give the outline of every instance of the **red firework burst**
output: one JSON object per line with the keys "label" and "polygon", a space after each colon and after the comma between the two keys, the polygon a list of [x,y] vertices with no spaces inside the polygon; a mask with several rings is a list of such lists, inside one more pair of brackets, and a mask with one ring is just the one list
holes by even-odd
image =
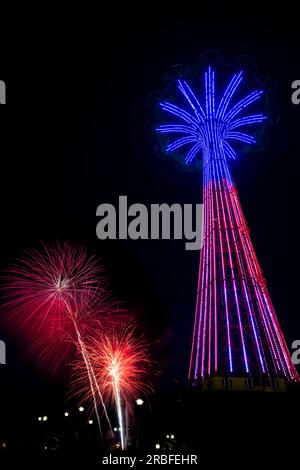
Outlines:
{"label": "red firework burst", "polygon": [[[94,371],[96,382],[101,391],[102,396],[106,405],[117,405],[117,395],[118,393],[122,401],[122,406],[130,412],[135,399],[143,395],[147,395],[152,391],[152,387],[150,377],[153,370],[153,364],[149,355],[148,344],[135,325],[131,324],[118,330],[112,330],[108,332],[98,331],[86,341],[86,345],[90,362]],[[80,361],[75,364],[75,374],[73,384],[73,394],[87,399],[91,399],[89,384],[87,383],[83,365]]]}
{"label": "red firework burst", "polygon": [[104,275],[103,267],[97,263],[94,257],[88,255],[84,247],[71,245],[66,242],[50,245],[42,244],[41,249],[32,249],[25,252],[24,256],[11,266],[5,278],[4,293],[4,311],[8,314],[4,317],[13,330],[22,334],[28,344],[30,351],[34,352],[35,358],[46,365],[49,371],[49,363],[54,371],[60,367],[73,346],[78,339],[78,329],[82,335],[85,330],[92,327],[93,322],[101,320],[102,327],[107,327],[112,323],[112,319],[117,322],[118,315],[114,316],[118,308],[116,302],[112,301],[107,289],[107,281]]}

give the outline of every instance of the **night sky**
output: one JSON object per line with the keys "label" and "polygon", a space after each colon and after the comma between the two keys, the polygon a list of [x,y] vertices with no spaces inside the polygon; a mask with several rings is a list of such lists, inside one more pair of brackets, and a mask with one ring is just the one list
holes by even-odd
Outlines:
{"label": "night sky", "polygon": [[[83,243],[105,263],[112,286],[118,298],[124,300],[143,325],[153,345],[153,355],[160,363],[161,376],[157,384],[157,390],[170,390],[186,379],[195,304],[197,272],[199,252],[184,250],[184,241],[118,240],[101,241],[96,238],[96,207],[103,202],[117,204],[119,195],[127,195],[129,204],[136,203],[202,203],[201,172],[187,173],[178,170],[171,160],[157,159],[155,152],[155,143],[146,135],[145,126],[152,118],[147,102],[150,94],[164,88],[163,76],[174,63],[192,66],[200,55],[207,50],[219,50],[229,61],[242,54],[253,56],[257,59],[259,76],[272,76],[279,86],[275,101],[280,111],[280,122],[269,130],[268,141],[262,151],[241,157],[232,169],[252,238],[281,324],[289,347],[294,339],[300,339],[299,284],[299,195],[298,160],[300,156],[300,107],[291,103],[291,82],[300,78],[300,47],[296,19],[290,17],[288,21],[244,16],[212,16],[196,13],[190,17],[146,15],[139,22],[128,14],[124,16],[101,16],[97,22],[66,23],[25,27],[19,33],[19,39],[5,51],[0,64],[0,79],[6,80],[8,105],[1,108],[1,217],[2,221],[1,270],[25,248],[36,246],[39,241],[69,240],[76,243]],[[9,408],[17,396],[17,407],[23,408],[30,400],[38,407],[49,396],[62,393],[58,384],[43,377],[23,357],[20,346],[0,328],[0,339],[7,341],[7,366],[0,366],[0,392]]]}

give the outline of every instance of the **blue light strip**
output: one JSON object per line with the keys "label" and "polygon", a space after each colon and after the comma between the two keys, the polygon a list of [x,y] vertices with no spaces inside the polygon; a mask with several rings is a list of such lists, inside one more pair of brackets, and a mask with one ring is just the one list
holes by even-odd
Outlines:
{"label": "blue light strip", "polygon": [[170,103],[166,102],[167,103],[159,103],[162,108],[162,109],[170,113],[175,115],[180,118],[181,118],[196,128],[200,126],[197,120],[184,110]]}
{"label": "blue light strip", "polygon": [[241,82],[243,78],[242,76],[242,72],[239,72],[239,74],[234,75],[229,84],[221,99],[217,112],[217,116],[221,121],[223,118],[225,113],[231,99],[237,88]]}
{"label": "blue light strip", "polygon": [[255,144],[256,142],[256,140],[250,135],[244,133],[236,132],[227,132],[225,135],[226,138],[230,139],[239,140],[246,143],[251,144]]}
{"label": "blue light strip", "polygon": [[208,69],[208,73],[205,74],[205,80],[206,100],[207,106],[206,111],[206,115],[207,119],[212,120],[215,116],[215,100],[214,79],[214,73],[211,68],[210,66]]}
{"label": "blue light strip", "polygon": [[208,119],[210,115],[209,110],[209,103],[208,86],[208,72],[206,72],[205,75],[205,105],[206,115],[206,119]]}
{"label": "blue light strip", "polygon": [[171,144],[166,148],[166,152],[170,152],[174,151],[183,146],[196,140],[194,136],[192,137],[188,137],[182,138],[177,140]]}
{"label": "blue light strip", "polygon": [[228,131],[242,126],[255,124],[260,123],[267,119],[267,117],[261,114],[257,114],[259,115],[253,115],[241,118],[237,120],[231,122],[226,128]]}
{"label": "blue light strip", "polygon": [[201,143],[193,146],[192,148],[188,153],[185,158],[185,163],[187,164],[192,162],[196,155],[201,149],[202,148],[202,144]]}
{"label": "blue light strip", "polygon": [[188,101],[195,113],[199,121],[203,122],[204,123],[205,114],[203,110],[201,105],[192,91],[186,82],[186,81],[182,82],[181,80],[178,80],[178,87],[184,96]]}
{"label": "blue light strip", "polygon": [[224,141],[223,144],[225,152],[225,155],[232,159],[236,159],[237,156],[236,153],[232,147],[227,143],[229,142]]}
{"label": "blue light strip", "polygon": [[240,112],[257,100],[262,96],[263,91],[261,90],[259,91],[254,91],[239,102],[225,115],[224,120],[225,122],[229,123],[232,119],[235,116]]}
{"label": "blue light strip", "polygon": [[212,116],[214,119],[216,115],[215,106],[215,73],[213,70],[211,73],[211,92],[212,110]]}
{"label": "blue light strip", "polygon": [[161,133],[181,133],[197,135],[197,131],[193,128],[188,126],[180,125],[162,125],[155,130]]}

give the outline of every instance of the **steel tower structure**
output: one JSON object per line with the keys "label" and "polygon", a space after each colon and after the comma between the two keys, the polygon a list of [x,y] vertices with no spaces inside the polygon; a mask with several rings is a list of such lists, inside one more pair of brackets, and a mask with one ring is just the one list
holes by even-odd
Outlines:
{"label": "steel tower structure", "polygon": [[248,128],[263,122],[267,118],[262,114],[249,113],[248,108],[263,96],[263,90],[255,90],[242,99],[236,99],[243,77],[243,72],[234,74],[222,95],[217,95],[215,71],[209,66],[204,75],[205,83],[204,101],[198,98],[185,80],[177,80],[177,86],[185,103],[182,107],[169,102],[160,102],[161,109],[173,116],[173,123],[161,125],[156,129],[159,133],[174,137],[165,150],[170,153],[186,147],[185,163],[190,165],[201,152],[203,164],[203,195],[204,213],[203,245],[200,251],[200,262],[194,327],[189,372],[189,379],[194,383],[200,383],[213,376],[268,378],[282,377],[289,382],[298,380],[298,375],[293,363],[269,295],[264,278],[253,247],[246,222],[228,164],[228,159],[236,158],[237,154],[231,143],[237,141],[249,144],[255,144],[255,138],[247,132]]}

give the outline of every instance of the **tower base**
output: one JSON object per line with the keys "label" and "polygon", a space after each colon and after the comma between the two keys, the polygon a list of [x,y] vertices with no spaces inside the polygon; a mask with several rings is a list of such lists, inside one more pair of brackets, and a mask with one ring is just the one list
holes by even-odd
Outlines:
{"label": "tower base", "polygon": [[287,387],[286,382],[284,378],[276,377],[268,379],[260,380],[254,379],[250,377],[228,377],[216,376],[205,380],[200,384],[198,384],[194,387],[204,391],[217,390],[215,391],[223,390],[221,391],[228,390],[242,392],[240,391],[251,392],[287,392]]}

